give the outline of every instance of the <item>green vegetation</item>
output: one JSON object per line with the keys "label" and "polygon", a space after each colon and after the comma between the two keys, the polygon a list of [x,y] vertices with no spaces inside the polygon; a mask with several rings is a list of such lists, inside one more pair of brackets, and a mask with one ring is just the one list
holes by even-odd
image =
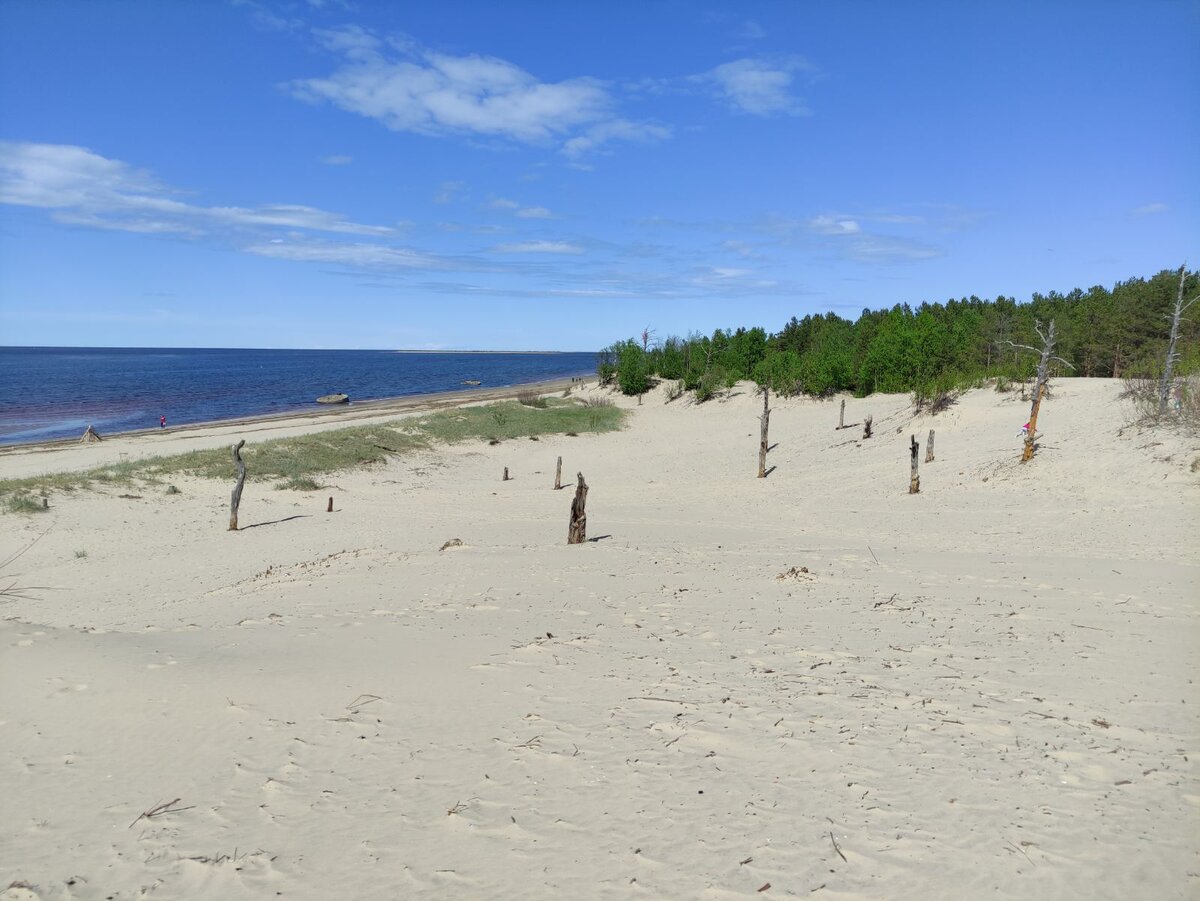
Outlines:
{"label": "green vegetation", "polygon": [[[618,342],[600,352],[597,371],[603,384],[615,384],[626,394],[642,394],[652,376],[678,383],[702,402],[740,380],[753,380],[784,396],[804,392],[818,397],[845,391],[862,397],[875,391],[913,392],[918,402],[994,378],[1006,382],[1030,378],[1036,366],[1036,356],[1015,350],[1010,343],[1038,345],[1034,321],[1056,321],[1058,340],[1055,352],[1076,367],[1058,374],[1101,377],[1155,377],[1162,371],[1169,331],[1166,317],[1172,310],[1179,284],[1178,271],[1165,270],[1149,279],[1131,279],[1108,289],[1098,286],[1065,294],[1035,294],[1027,304],[1001,296],[989,301],[974,297],[880,310],[865,309],[855,322],[831,313],[793,318],[775,335],[760,328],[719,329],[710,336],[671,337],[651,348],[646,337]],[[1186,324],[1180,339],[1178,375],[1200,372],[1200,323]],[[1200,291],[1200,273],[1187,274],[1185,298]]]}
{"label": "green vegetation", "polygon": [[[276,487],[307,491],[321,488],[315,476],[371,465],[415,449],[472,440],[503,440],[552,434],[613,431],[619,428],[625,414],[610,403],[606,406],[587,406],[572,399],[547,399],[544,407],[528,407],[513,401],[481,406],[443,410],[424,417],[271,440],[247,446],[241,451],[251,480],[282,482]],[[41,512],[42,503],[30,493],[69,492],[100,484],[158,484],[166,475],[181,474],[228,480],[235,474],[229,449],[225,447],[170,456],[118,463],[79,473],[64,473],[0,481],[0,495],[8,512]]]}

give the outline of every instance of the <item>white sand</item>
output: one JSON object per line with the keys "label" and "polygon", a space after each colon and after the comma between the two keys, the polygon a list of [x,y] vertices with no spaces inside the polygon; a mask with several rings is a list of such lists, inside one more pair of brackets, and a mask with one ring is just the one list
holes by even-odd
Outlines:
{"label": "white sand", "polygon": [[[178,479],[182,494],[120,499],[123,488],[56,498],[47,515],[0,517],[0,559],[46,533],[2,579],[48,588],[2,602],[0,692],[0,899],[479,898],[728,898],[781,896],[831,898],[1190,898],[1200,893],[1197,663],[1200,653],[1197,441],[1131,428],[1115,381],[1061,381],[1042,411],[1043,449],[1030,465],[1016,463],[1027,403],[988,391],[971,392],[946,414],[913,420],[905,397],[849,399],[846,422],[874,413],[876,437],[862,442],[860,426],[836,432],[837,401],[773,401],[771,478],[756,480],[759,400],[748,390],[701,407],[650,396],[621,434],[473,444],[397,459],[373,471],[333,475],[330,489],[308,495],[247,483],[239,533],[225,532],[230,484]],[[1,477],[257,436],[252,425],[0,456]],[[552,491],[555,456],[563,455],[565,474],[586,473],[590,544],[565,546],[571,490]],[[908,435],[936,428],[937,462],[921,465],[921,494],[908,496]],[[138,816],[176,798],[169,812]]]}

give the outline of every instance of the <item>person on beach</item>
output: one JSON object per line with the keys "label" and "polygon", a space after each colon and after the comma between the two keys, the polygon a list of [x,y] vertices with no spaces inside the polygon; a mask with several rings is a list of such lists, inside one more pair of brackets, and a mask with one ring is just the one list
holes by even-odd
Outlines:
{"label": "person on beach", "polygon": [[1024,441],[1028,437],[1030,424],[1027,421],[1021,428],[1017,436]]}
{"label": "person on beach", "polygon": [[165,428],[166,424],[166,419],[165,415],[160,415],[160,429]]}

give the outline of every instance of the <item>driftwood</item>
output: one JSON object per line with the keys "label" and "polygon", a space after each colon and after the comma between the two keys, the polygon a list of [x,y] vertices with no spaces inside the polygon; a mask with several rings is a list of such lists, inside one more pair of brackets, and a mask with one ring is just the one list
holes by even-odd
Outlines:
{"label": "driftwood", "polygon": [[246,475],[246,469],[245,464],[240,454],[241,449],[245,444],[245,439],[241,439],[237,444],[232,446],[232,457],[238,472],[237,482],[231,496],[230,519],[228,531],[238,531],[238,511]]}
{"label": "driftwood", "polygon": [[762,390],[763,396],[763,412],[760,418],[761,426],[758,473],[757,478],[766,478],[766,461],[768,450],[768,439],[769,417],[770,411],[768,407],[769,388],[764,386]]}
{"label": "driftwood", "polygon": [[914,494],[919,493],[920,489],[920,483],[918,470],[919,444],[916,440],[915,435],[911,435],[911,471],[909,493]]}
{"label": "driftwood", "polygon": [[586,515],[585,508],[588,486],[581,471],[577,476],[577,483],[576,492],[571,506],[568,539],[568,544],[578,544],[586,541]]}
{"label": "driftwood", "polygon": [[872,435],[873,415],[868,415],[865,420],[864,423],[863,439],[869,439]]}
{"label": "driftwood", "polygon": [[925,458],[924,462],[929,463],[934,462],[934,430],[930,429],[928,435]]}
{"label": "driftwood", "polygon": [[95,430],[93,426],[89,424],[80,439],[80,443],[85,443],[98,442],[103,440],[99,434]]}
{"label": "driftwood", "polygon": [[557,459],[555,478],[554,490],[560,490],[562,487],[561,481],[562,463],[562,458],[560,455]]}

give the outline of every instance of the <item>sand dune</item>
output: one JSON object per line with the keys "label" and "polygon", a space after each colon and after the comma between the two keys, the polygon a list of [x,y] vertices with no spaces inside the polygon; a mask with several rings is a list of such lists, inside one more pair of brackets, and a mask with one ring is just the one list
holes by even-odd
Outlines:
{"label": "sand dune", "polygon": [[[874,415],[875,436],[864,442],[860,426],[837,431],[836,401],[774,400],[770,478],[756,479],[759,400],[748,385],[701,407],[649,395],[620,434],[456,446],[329,478],[329,489],[309,495],[247,483],[239,533],[225,532],[229,484],[179,479],[180,495],[87,492],[58,500],[47,515],[0,518],[0,559],[45,533],[5,574],[47,589],[2,601],[0,711],[3,748],[0,898],[739,898],[1192,898],[1200,890],[1197,671],[1200,643],[1196,439],[1131,427],[1115,381],[1061,381],[1043,409],[1040,456],[1022,467],[1016,435],[1028,409],[1015,396],[973,390],[940,416],[914,418],[906,396],[848,399],[846,422]],[[552,490],[555,457],[588,477],[589,544],[565,545],[571,490]],[[921,465],[921,494],[908,495],[908,439],[936,428],[936,462]],[[201,434],[121,439],[155,451],[230,441],[227,428]],[[60,456],[27,452],[0,457],[0,476],[24,475]],[[88,465],[84,446],[70,451],[71,466]]]}

